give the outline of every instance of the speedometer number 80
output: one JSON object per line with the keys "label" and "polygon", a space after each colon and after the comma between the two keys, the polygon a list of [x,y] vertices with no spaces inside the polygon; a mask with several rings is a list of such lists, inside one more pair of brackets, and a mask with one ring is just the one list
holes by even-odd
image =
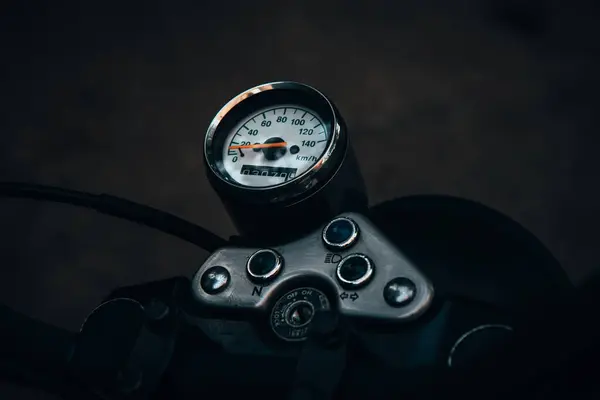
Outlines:
{"label": "speedometer number 80", "polygon": [[[280,105],[259,110],[239,122],[230,132],[225,140],[225,145],[223,149],[223,166],[225,170],[233,180],[246,186],[259,187],[267,187],[281,184],[297,177],[307,171],[316,164],[323,154],[329,141],[329,134],[323,121],[319,115],[313,111],[304,107],[295,105]],[[306,136],[310,136],[310,140],[305,140]]]}

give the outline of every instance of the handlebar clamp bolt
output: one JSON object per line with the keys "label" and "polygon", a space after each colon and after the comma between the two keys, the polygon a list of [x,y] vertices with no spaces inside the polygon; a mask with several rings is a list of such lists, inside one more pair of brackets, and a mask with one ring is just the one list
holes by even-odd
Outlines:
{"label": "handlebar clamp bolt", "polygon": [[221,266],[214,266],[205,271],[201,278],[200,284],[203,290],[207,293],[213,295],[221,292],[227,288],[231,280],[231,276],[228,270]]}
{"label": "handlebar clamp bolt", "polygon": [[401,307],[406,305],[412,301],[415,297],[417,292],[415,284],[409,279],[400,277],[391,280],[385,285],[383,295],[386,302],[393,307]]}

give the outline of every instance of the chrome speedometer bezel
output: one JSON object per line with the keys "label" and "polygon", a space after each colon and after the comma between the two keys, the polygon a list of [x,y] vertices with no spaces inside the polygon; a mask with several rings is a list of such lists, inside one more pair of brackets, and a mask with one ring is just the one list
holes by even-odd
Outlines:
{"label": "chrome speedometer bezel", "polygon": [[[332,102],[322,93],[309,85],[288,81],[278,81],[256,86],[237,95],[221,108],[210,124],[205,137],[204,146],[204,158],[211,181],[233,197],[244,196],[244,202],[269,203],[293,202],[315,191],[333,177],[339,168],[345,155],[347,144],[347,137],[344,123]],[[249,110],[256,109],[262,105],[277,105],[287,97],[287,103],[296,104],[314,111],[325,121],[328,138],[327,146],[319,159],[308,169],[293,179],[276,185],[261,187],[244,186],[232,179],[224,169],[222,163],[222,144],[230,128],[247,115]]]}

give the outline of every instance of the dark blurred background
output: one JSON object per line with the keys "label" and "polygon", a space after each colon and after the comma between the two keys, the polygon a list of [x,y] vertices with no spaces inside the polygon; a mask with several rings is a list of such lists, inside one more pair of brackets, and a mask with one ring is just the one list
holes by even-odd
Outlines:
{"label": "dark blurred background", "polygon": [[[124,1],[40,2],[4,0],[1,4],[1,56],[0,181],[25,181],[114,194],[170,211],[226,236],[234,232],[228,217],[204,178],[200,147],[208,124],[219,107],[238,92],[261,82],[284,79],[311,83],[332,97],[346,118],[373,203],[411,194],[444,193],[477,200],[508,214],[536,234],[561,262],[576,283],[600,266],[598,226],[600,222],[598,99],[600,65],[598,7],[593,1],[424,0],[316,1],[130,2]],[[154,231],[75,207],[4,199],[0,207],[1,241],[0,301],[26,313],[75,330],[89,310],[113,287],[192,273],[207,254],[190,245]],[[41,394],[4,386],[0,398],[48,398]]]}

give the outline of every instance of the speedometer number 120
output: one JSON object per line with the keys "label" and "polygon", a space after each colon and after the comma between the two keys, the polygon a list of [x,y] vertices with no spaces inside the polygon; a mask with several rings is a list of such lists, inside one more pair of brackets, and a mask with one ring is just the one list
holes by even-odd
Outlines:
{"label": "speedometer number 120", "polygon": [[302,174],[311,168],[318,161],[327,147],[328,139],[328,133],[322,120],[316,113],[303,107],[292,105],[283,105],[259,110],[250,116],[243,119],[231,130],[226,140],[223,152],[223,165],[227,173],[237,182],[246,186],[263,187],[278,185]]}

